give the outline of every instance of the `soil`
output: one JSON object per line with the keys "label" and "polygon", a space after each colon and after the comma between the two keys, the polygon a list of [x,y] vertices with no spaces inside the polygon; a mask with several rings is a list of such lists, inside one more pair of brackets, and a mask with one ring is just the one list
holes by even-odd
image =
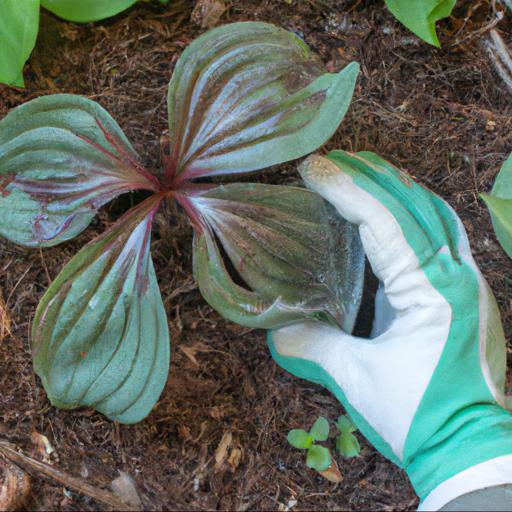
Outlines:
{"label": "soil", "polygon": [[[0,290],[10,318],[11,334],[0,343],[0,438],[10,441],[38,460],[45,458],[55,467],[104,489],[122,471],[132,476],[146,508],[178,510],[333,510],[413,510],[418,501],[404,473],[377,453],[360,435],[362,454],[354,459],[336,459],[344,478],[340,484],[331,484],[306,467],[303,452],[289,448],[285,437],[290,428],[308,427],[319,414],[333,420],[343,411],[333,397],[318,386],[293,378],[274,364],[266,347],[263,332],[242,328],[219,317],[201,297],[191,276],[191,229],[181,212],[161,212],[155,231],[152,252],[169,321],[172,343],[172,370],[162,398],[146,420],[134,426],[119,425],[90,410],[60,411],[51,407],[32,368],[28,333],[38,300],[66,262],[87,241],[108,227],[136,197],[128,196],[103,209],[92,226],[76,240],[51,249],[29,251],[0,241]],[[512,150],[512,98],[493,68],[482,45],[495,17],[495,1],[459,1],[453,17],[438,24],[442,50],[425,45],[394,20],[381,1],[303,0],[230,1],[219,23],[247,20],[271,21],[299,34],[322,58],[330,71],[337,71],[353,59],[362,64],[353,104],[335,136],[324,149],[372,150],[405,169],[451,203],[467,227],[475,258],[496,294],[509,341],[512,337],[512,263],[496,241],[487,211],[478,194],[489,190],[503,161]],[[166,6],[146,1],[105,22],[85,25],[70,24],[42,12],[40,37],[25,70],[26,90],[0,87],[0,117],[19,104],[44,94],[63,92],[87,95],[109,110],[139,151],[147,167],[160,172],[160,138],[166,127],[166,87],[179,54],[202,31],[200,13],[191,18],[194,2],[177,0]],[[106,507],[87,496],[35,477],[27,506],[35,510],[98,510]],[[283,183],[298,181],[294,164],[260,174],[265,181]],[[512,42],[512,19],[509,14],[496,25],[505,41]],[[48,456],[34,433],[45,435],[56,451]]]}

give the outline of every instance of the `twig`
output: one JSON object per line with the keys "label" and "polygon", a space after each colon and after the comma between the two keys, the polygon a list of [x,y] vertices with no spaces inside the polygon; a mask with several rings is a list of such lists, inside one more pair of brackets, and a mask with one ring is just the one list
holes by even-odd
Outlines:
{"label": "twig", "polygon": [[0,440],[0,452],[7,458],[27,471],[39,477],[43,477],[59,483],[94,499],[116,510],[125,511],[136,511],[141,509],[132,506],[118,499],[114,493],[100,489],[88,483],[82,479],[67,474],[49,465],[34,459],[16,450],[14,445],[4,440]]}
{"label": "twig", "polygon": [[502,11],[498,11],[495,18],[486,25],[470,33],[461,39],[456,41],[450,45],[449,44],[449,48],[458,46],[464,42],[491,30],[504,18],[504,14]]}
{"label": "twig", "polygon": [[483,42],[484,47],[490,58],[496,70],[512,94],[512,56],[510,51],[496,29],[492,29],[486,41]]}

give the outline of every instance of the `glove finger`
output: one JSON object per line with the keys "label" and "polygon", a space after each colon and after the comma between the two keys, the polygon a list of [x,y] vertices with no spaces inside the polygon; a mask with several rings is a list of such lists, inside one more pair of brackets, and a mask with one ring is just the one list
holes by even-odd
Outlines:
{"label": "glove finger", "polygon": [[[383,283],[391,305],[397,310],[408,309],[412,304],[436,298],[437,294],[418,294],[418,286],[430,291],[432,285],[420,270],[430,263],[438,253],[451,255],[450,260],[458,260],[458,245],[461,233],[460,226],[453,211],[442,199],[416,183],[403,173],[376,155],[368,152],[353,154],[342,151],[332,151],[327,158],[314,155],[305,160],[299,169],[307,187],[317,192],[333,205],[344,218],[360,226],[360,233],[365,251],[375,274]],[[446,273],[444,268],[438,275]]]}

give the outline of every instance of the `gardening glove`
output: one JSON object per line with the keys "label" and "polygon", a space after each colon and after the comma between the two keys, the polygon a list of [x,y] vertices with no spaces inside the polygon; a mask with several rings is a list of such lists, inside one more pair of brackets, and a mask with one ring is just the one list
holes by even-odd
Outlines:
{"label": "gardening glove", "polygon": [[373,153],[349,153],[335,150],[326,157],[311,156],[300,167],[305,185],[332,203],[344,218],[357,225],[367,257],[381,284],[376,299],[376,315],[372,339],[355,338],[328,324],[309,321],[269,332],[268,345],[276,362],[292,374],[322,385],[331,391],[344,406],[362,433],[381,453],[406,471],[421,501],[419,510],[436,510],[457,497],[485,487],[512,483],[512,415],[506,410],[504,392],[506,365],[505,339],[495,298],[473,259],[464,227],[453,209],[443,200]]}

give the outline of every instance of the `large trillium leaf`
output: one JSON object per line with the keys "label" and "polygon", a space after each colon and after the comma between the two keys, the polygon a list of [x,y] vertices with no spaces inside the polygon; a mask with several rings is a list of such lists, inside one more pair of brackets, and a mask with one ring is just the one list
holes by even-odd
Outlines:
{"label": "large trillium leaf", "polygon": [[130,211],[103,235],[86,246],[67,264],[41,300],[35,317],[32,334],[32,343],[35,370],[40,377],[51,401],[57,407],[67,409],[83,406],[93,407],[110,418],[125,423],[134,423],[144,418],[157,401],[166,382],[169,365],[169,337],[166,317],[149,251],[152,218],[160,200],[156,194]]}
{"label": "large trillium leaf", "polygon": [[321,63],[302,40],[292,33],[266,23],[240,22],[213,29],[197,39],[183,52],[169,85],[168,98],[171,152],[166,172],[169,184],[204,176],[253,171],[300,157],[314,150],[327,141],[337,128],[351,101],[359,66],[354,62],[337,74],[326,73]]}
{"label": "large trillium leaf", "polygon": [[[318,195],[303,188],[257,184],[232,184],[212,189],[190,199],[207,226],[196,234],[194,254],[194,272],[201,292],[207,301],[224,316],[238,323],[252,327],[273,328],[305,318],[314,318],[334,321],[349,333],[353,329],[360,302],[364,270],[364,255],[356,227],[346,222]],[[238,274],[231,278],[230,264]]]}
{"label": "large trillium leaf", "polygon": [[0,27],[0,82],[21,87],[24,87],[23,68],[35,45],[39,28],[39,0],[2,0],[1,4]]}
{"label": "large trillium leaf", "polygon": [[512,258],[512,153],[502,167],[497,177],[494,185],[491,194],[481,194],[481,195],[488,207],[491,214],[493,225],[497,238],[508,255]]}
{"label": "large trillium leaf", "polygon": [[137,155],[120,128],[108,113],[95,102],[79,96],[58,94],[39,98],[14,109],[0,123],[0,235],[16,243],[27,246],[51,246],[74,237],[88,226],[99,207],[120,194],[136,189],[159,190],[158,181],[138,163]]}
{"label": "large trillium leaf", "polygon": [[137,0],[41,0],[41,5],[56,15],[66,20],[77,22],[90,22],[104,19],[115,15],[135,4]]}

